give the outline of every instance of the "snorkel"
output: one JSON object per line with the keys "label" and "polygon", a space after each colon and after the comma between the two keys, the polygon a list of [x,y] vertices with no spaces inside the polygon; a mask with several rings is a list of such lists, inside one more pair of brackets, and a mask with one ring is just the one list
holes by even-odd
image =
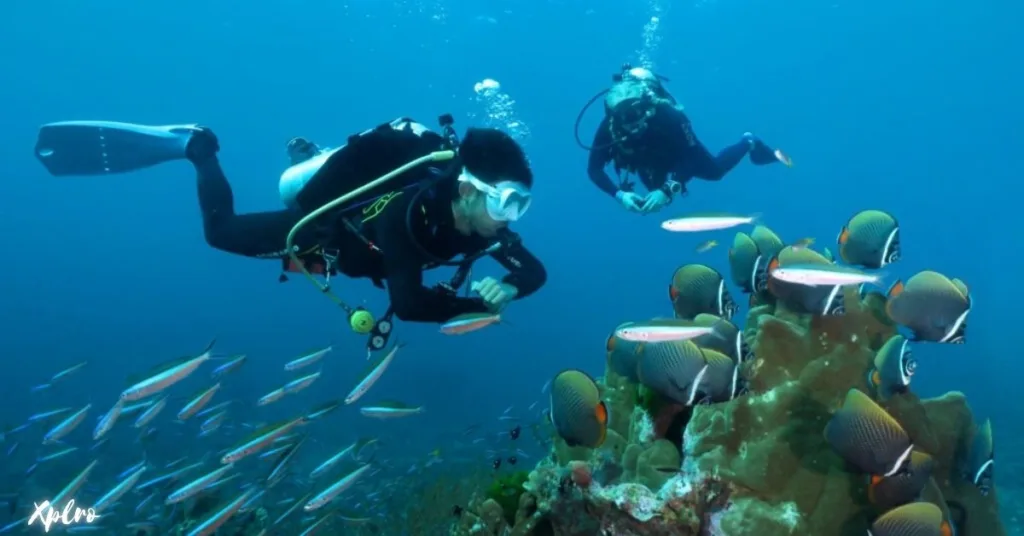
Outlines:
{"label": "snorkel", "polygon": [[[612,75],[613,85],[625,81],[633,80],[637,82],[655,83],[660,87],[661,82],[669,82],[669,79],[661,75],[654,73],[648,69],[641,67],[634,68],[626,62],[619,73]],[[587,101],[578,114],[574,126],[574,137],[577,144],[583,149],[587,151],[607,149],[624,141],[624,138],[613,138],[611,142],[600,146],[589,146],[582,141],[579,134],[579,127],[586,112],[600,99],[608,94],[613,88],[606,88],[597,93]]]}

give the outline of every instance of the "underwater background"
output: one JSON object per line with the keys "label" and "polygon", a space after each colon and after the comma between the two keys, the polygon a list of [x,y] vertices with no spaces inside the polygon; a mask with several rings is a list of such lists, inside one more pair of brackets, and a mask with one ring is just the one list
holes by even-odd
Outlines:
{"label": "underwater background", "polygon": [[[1024,78],[1021,68],[1023,4],[1007,2],[769,2],[445,1],[353,2],[291,1],[11,2],[0,19],[0,152],[6,178],[0,182],[0,228],[2,232],[0,421],[16,425],[33,411],[92,403],[104,410],[131,375],[175,356],[198,353],[213,336],[225,352],[246,353],[250,361],[225,388],[225,399],[255,399],[280,382],[280,364],[312,348],[334,344],[334,351],[307,397],[259,409],[258,421],[284,418],[314,402],[344,396],[366,366],[363,338],[350,333],[340,311],[303,280],[278,283],[279,265],[215,252],[203,240],[190,165],[170,164],[122,176],[59,179],[48,176],[31,154],[35,131],[43,122],[100,118],[152,124],[199,123],[216,129],[239,212],[279,208],[276,179],[285,166],[284,143],[297,135],[331,146],[371,126],[405,115],[432,126],[440,114],[453,113],[459,133],[472,124],[504,127],[525,144],[536,175],[534,209],[515,229],[549,270],[547,286],[506,311],[504,325],[462,337],[444,338],[433,325],[398,325],[398,337],[408,345],[373,394],[425,406],[425,413],[398,423],[365,419],[352,407],[341,408],[318,439],[337,446],[371,434],[411,458],[450,447],[451,437],[473,423],[496,423],[506,408],[546,403],[541,386],[566,367],[602,374],[605,337],[622,320],[671,315],[665,289],[676,266],[703,261],[727,272],[725,255],[696,256],[699,238],[663,232],[659,217],[625,213],[586,179],[586,156],[571,135],[577,112],[626,62],[649,63],[681,102],[712,152],[749,130],[784,147],[797,165],[755,169],[745,162],[720,183],[692,181],[689,194],[661,214],[709,210],[762,215],[762,221],[788,240],[809,236],[828,246],[851,215],[867,207],[889,211],[901,221],[903,261],[885,269],[887,282],[933,268],[968,282],[974,301],[967,345],[923,345],[913,391],[926,398],[954,389],[965,393],[977,419],[992,418],[999,447],[998,485],[1009,534],[1021,534],[1024,486],[1019,315],[1021,254],[1018,241]],[[384,294],[364,281],[337,281],[337,292],[378,312],[385,307]],[[87,359],[90,365],[57,391],[29,392],[53,374]],[[586,143],[601,116],[598,106],[584,117],[580,134]],[[500,91],[474,91],[474,85],[488,78],[501,82]],[[200,449],[168,438],[161,450]],[[8,471],[1,488],[17,487],[21,473]],[[83,457],[66,469],[67,480],[89,459]],[[499,273],[488,260],[477,269]]]}

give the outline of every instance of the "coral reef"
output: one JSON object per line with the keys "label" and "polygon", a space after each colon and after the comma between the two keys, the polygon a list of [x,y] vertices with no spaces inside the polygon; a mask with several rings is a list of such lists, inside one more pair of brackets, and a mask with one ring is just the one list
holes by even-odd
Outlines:
{"label": "coral reef", "polygon": [[513,473],[500,476],[496,478],[487,491],[487,497],[500,505],[507,523],[511,524],[515,522],[515,516],[518,509],[520,498],[524,490],[523,485],[528,481],[528,472],[524,471],[518,471]]}
{"label": "coral reef", "polygon": [[[866,378],[876,351],[895,330],[870,294],[863,299],[854,289],[846,289],[844,315],[823,317],[795,313],[782,304],[755,305],[746,318],[744,336],[753,349],[753,358],[742,365],[750,391],[727,402],[687,408],[656,397],[610,369],[601,382],[602,396],[611,411],[607,438],[599,449],[572,448],[556,437],[551,454],[530,472],[514,516],[507,516],[500,502],[479,493],[460,513],[450,531],[450,535],[577,536],[613,535],[702,536],[862,536],[880,512],[868,501],[868,477],[848,468],[824,439],[823,430],[851,387],[875,396]],[[955,392],[933,399],[921,399],[909,391],[878,402],[907,430],[916,448],[934,457],[933,478],[948,504],[960,536],[1005,536],[999,517],[997,489],[985,496],[961,476],[962,461],[976,427],[964,396]]]}

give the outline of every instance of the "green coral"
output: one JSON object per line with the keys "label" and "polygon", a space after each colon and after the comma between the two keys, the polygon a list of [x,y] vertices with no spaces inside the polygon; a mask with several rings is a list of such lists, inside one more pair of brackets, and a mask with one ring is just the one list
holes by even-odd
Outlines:
{"label": "green coral", "polygon": [[648,387],[641,385],[639,387],[638,405],[650,415],[657,415],[666,404],[670,403],[667,399]]}
{"label": "green coral", "polygon": [[496,477],[487,490],[486,496],[500,505],[505,519],[512,526],[515,522],[515,518],[520,502],[520,498],[524,491],[524,484],[528,481],[529,475],[528,471],[517,471]]}

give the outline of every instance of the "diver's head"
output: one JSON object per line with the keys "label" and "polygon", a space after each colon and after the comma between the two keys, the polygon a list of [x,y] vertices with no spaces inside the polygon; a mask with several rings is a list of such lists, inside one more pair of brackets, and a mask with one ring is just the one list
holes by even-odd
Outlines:
{"label": "diver's head", "polygon": [[616,142],[639,138],[648,128],[650,122],[662,105],[674,106],[674,101],[665,89],[657,75],[644,67],[626,68],[605,95],[605,109],[612,135]]}
{"label": "diver's head", "polygon": [[291,165],[296,165],[312,158],[320,152],[320,148],[315,144],[302,137],[294,137],[286,144],[286,149]]}
{"label": "diver's head", "polygon": [[495,236],[498,232],[523,216],[531,204],[533,175],[522,147],[506,133],[496,129],[471,128],[467,132],[458,149],[463,168],[457,182],[457,193],[453,208],[457,228],[462,232],[468,234],[472,233],[487,237]]}

